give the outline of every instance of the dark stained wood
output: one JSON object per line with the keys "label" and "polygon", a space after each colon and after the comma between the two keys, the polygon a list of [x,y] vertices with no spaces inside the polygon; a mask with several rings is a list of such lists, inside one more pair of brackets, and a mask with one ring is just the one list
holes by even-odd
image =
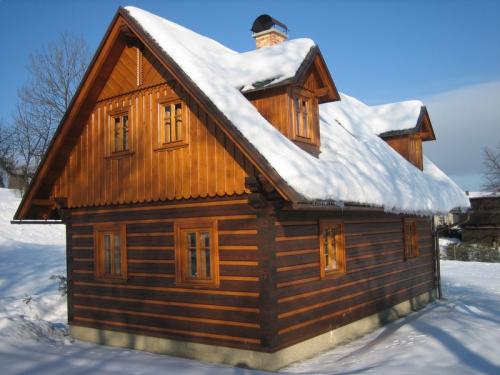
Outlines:
{"label": "dark stained wood", "polygon": [[[246,199],[208,198],[202,200],[193,200],[153,205],[149,204],[142,207],[134,204],[111,207],[73,209],[72,223],[68,224],[68,259],[72,260],[67,269],[72,283],[71,295],[76,294],[70,310],[75,312],[70,323],[95,327],[118,327],[129,332],[140,326],[147,333],[161,329],[164,336],[204,342],[204,335],[208,334],[212,343],[248,348],[248,341],[257,348],[262,337],[260,308],[259,303],[261,287],[260,282],[261,272],[259,267],[258,232],[256,211],[246,204]],[[198,217],[200,210],[208,210],[222,230],[218,232],[220,281],[217,286],[190,286],[176,282],[174,226],[179,219],[184,221],[190,217]],[[126,229],[127,265],[128,276],[126,282],[118,284],[95,278],[95,271],[93,227],[109,222],[119,222],[120,217]]]}
{"label": "dark stained wood", "polygon": [[[434,284],[432,241],[429,219],[416,218],[420,255],[406,262],[404,256],[403,227],[401,218],[396,215],[371,212],[340,212],[336,213],[283,211],[278,214],[276,228],[279,266],[276,278],[278,287],[277,294],[279,337],[277,348],[282,348],[363,317],[433,288]],[[344,224],[346,255],[346,273],[320,279],[318,220],[342,220]]]}

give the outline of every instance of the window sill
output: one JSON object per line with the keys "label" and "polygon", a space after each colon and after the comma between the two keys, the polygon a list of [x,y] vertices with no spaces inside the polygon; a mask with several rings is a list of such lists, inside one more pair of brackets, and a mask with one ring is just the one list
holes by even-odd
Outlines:
{"label": "window sill", "polygon": [[127,279],[122,277],[113,277],[99,276],[95,276],[95,281],[106,283],[115,284],[123,284],[127,282]]}
{"label": "window sill", "polygon": [[179,141],[177,142],[173,142],[168,144],[164,144],[153,149],[156,152],[161,152],[174,150],[188,146],[188,143],[183,141]]}
{"label": "window sill", "polygon": [[412,257],[407,257],[403,260],[406,262],[410,262],[414,261],[420,257],[418,256],[410,256]]}
{"label": "window sill", "polygon": [[105,159],[118,159],[132,156],[133,154],[134,156],[134,152],[129,150],[130,151],[125,151],[115,152],[105,157]]}
{"label": "window sill", "polygon": [[204,282],[198,281],[179,281],[175,283],[175,286],[189,288],[195,288],[199,289],[206,288],[217,288],[221,287],[219,282],[211,281]]}
{"label": "window sill", "polygon": [[346,271],[342,271],[338,270],[340,271],[325,271],[324,275],[323,275],[322,279],[333,279],[342,277],[346,275]]}

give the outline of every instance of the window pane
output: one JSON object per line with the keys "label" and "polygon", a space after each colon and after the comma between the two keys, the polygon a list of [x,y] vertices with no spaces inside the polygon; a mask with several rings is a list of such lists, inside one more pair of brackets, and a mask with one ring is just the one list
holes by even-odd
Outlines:
{"label": "window pane", "polygon": [[336,225],[331,227],[323,229],[323,249],[322,249],[325,262],[325,270],[333,271],[340,270],[340,259],[342,250],[341,229],[341,225]]}
{"label": "window pane", "polygon": [[308,118],[307,105],[307,101],[303,100],[302,102],[302,106],[303,124],[303,135],[304,137],[308,137]]}
{"label": "window pane", "polygon": [[103,239],[104,263],[103,272],[106,276],[107,275],[111,274],[111,236],[108,234],[104,234]]}
{"label": "window pane", "polygon": [[166,105],[165,107],[164,105],[164,137],[163,142],[166,143],[171,142],[171,109],[170,105]]}
{"label": "window pane", "polygon": [[115,117],[114,120],[114,151],[116,152],[121,150],[120,145],[120,131],[121,133],[120,124],[120,119],[119,117]]}
{"label": "window pane", "polygon": [[329,260],[330,260],[328,248],[329,241],[328,236],[328,229],[324,229],[323,232],[323,253],[325,264],[325,269],[328,269],[329,267]]}
{"label": "window pane", "polygon": [[300,135],[301,133],[301,128],[300,121],[301,123],[300,108],[300,103],[298,98],[296,96],[294,99],[295,114],[296,130],[297,135]]}
{"label": "window pane", "polygon": [[203,277],[210,278],[211,274],[210,253],[210,236],[209,232],[200,232],[200,254],[203,259],[201,259],[202,265],[202,275],[199,276]]}
{"label": "window pane", "polygon": [[175,107],[175,141],[182,140],[183,135],[182,126],[182,108],[181,103],[177,103],[174,107]]}
{"label": "window pane", "polygon": [[197,272],[197,266],[196,243],[196,233],[194,232],[189,232],[191,233],[187,233],[188,255],[187,253],[188,263],[188,276],[191,277],[197,277],[198,273]]}
{"label": "window pane", "polygon": [[120,238],[119,234],[115,233],[114,236],[114,274],[117,275],[121,275],[121,259],[120,242]]}
{"label": "window pane", "polygon": [[124,115],[122,118],[122,125],[123,133],[122,150],[128,150],[129,146],[128,137],[128,115]]}

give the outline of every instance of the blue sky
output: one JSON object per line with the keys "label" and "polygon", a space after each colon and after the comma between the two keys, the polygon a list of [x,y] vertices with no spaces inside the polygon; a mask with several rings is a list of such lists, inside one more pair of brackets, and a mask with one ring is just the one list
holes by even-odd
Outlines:
{"label": "blue sky", "polygon": [[[240,51],[254,49],[250,29],[252,22],[259,14],[268,13],[288,25],[291,38],[310,37],[318,43],[326,60],[338,89],[371,104],[417,98],[422,99],[433,98],[447,92],[464,90],[494,82],[500,82],[500,1],[442,0],[399,1],[395,0],[291,1],[137,1],[126,3],[112,0],[68,1],[42,1],[0,0],[0,32],[3,52],[0,61],[0,117],[8,121],[15,105],[17,90],[27,78],[26,66],[29,54],[56,39],[60,32],[67,31],[83,36],[94,52],[118,5],[136,5],[215,39],[233,49]],[[450,173],[449,166],[441,166],[465,189],[478,189],[480,181],[477,162],[470,170]],[[440,155],[452,151],[433,146],[430,150],[433,158],[439,166]],[[498,133],[483,137],[491,147],[500,138],[500,118],[498,120]],[[454,125],[433,123],[439,138],[441,126],[444,130]],[[480,158],[481,145],[477,144],[470,158]],[[485,131],[495,132],[495,127],[487,126]],[[494,111],[493,122],[498,119]],[[481,112],[475,118],[480,120]]]}

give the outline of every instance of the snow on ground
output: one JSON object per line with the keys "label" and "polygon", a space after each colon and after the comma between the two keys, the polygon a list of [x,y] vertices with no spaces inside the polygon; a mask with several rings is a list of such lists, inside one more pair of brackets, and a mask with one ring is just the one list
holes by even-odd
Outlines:
{"label": "snow on ground", "polygon": [[[51,275],[65,273],[64,244],[64,227],[51,225],[9,225],[19,201],[10,191],[0,188],[0,375],[51,374],[98,374],[107,375],[130,374],[258,374],[259,372],[240,368],[202,363],[190,360],[118,348],[105,347],[72,340],[66,336],[66,300],[58,294],[56,281],[49,279]],[[424,372],[428,374],[500,374],[500,357],[497,350],[500,337],[500,264],[445,261],[442,265],[443,287],[446,298],[408,317],[392,323],[360,339],[302,362],[293,365],[282,371],[286,373],[329,374],[350,374],[363,372],[388,375]]]}
{"label": "snow on ground", "polygon": [[450,261],[443,261],[441,269],[443,280],[443,291],[446,298],[435,303],[418,312],[390,324],[356,341],[287,368],[287,372],[315,374],[340,374],[369,373],[389,375],[394,374],[500,374],[500,357],[497,349],[500,342],[500,264]]}

